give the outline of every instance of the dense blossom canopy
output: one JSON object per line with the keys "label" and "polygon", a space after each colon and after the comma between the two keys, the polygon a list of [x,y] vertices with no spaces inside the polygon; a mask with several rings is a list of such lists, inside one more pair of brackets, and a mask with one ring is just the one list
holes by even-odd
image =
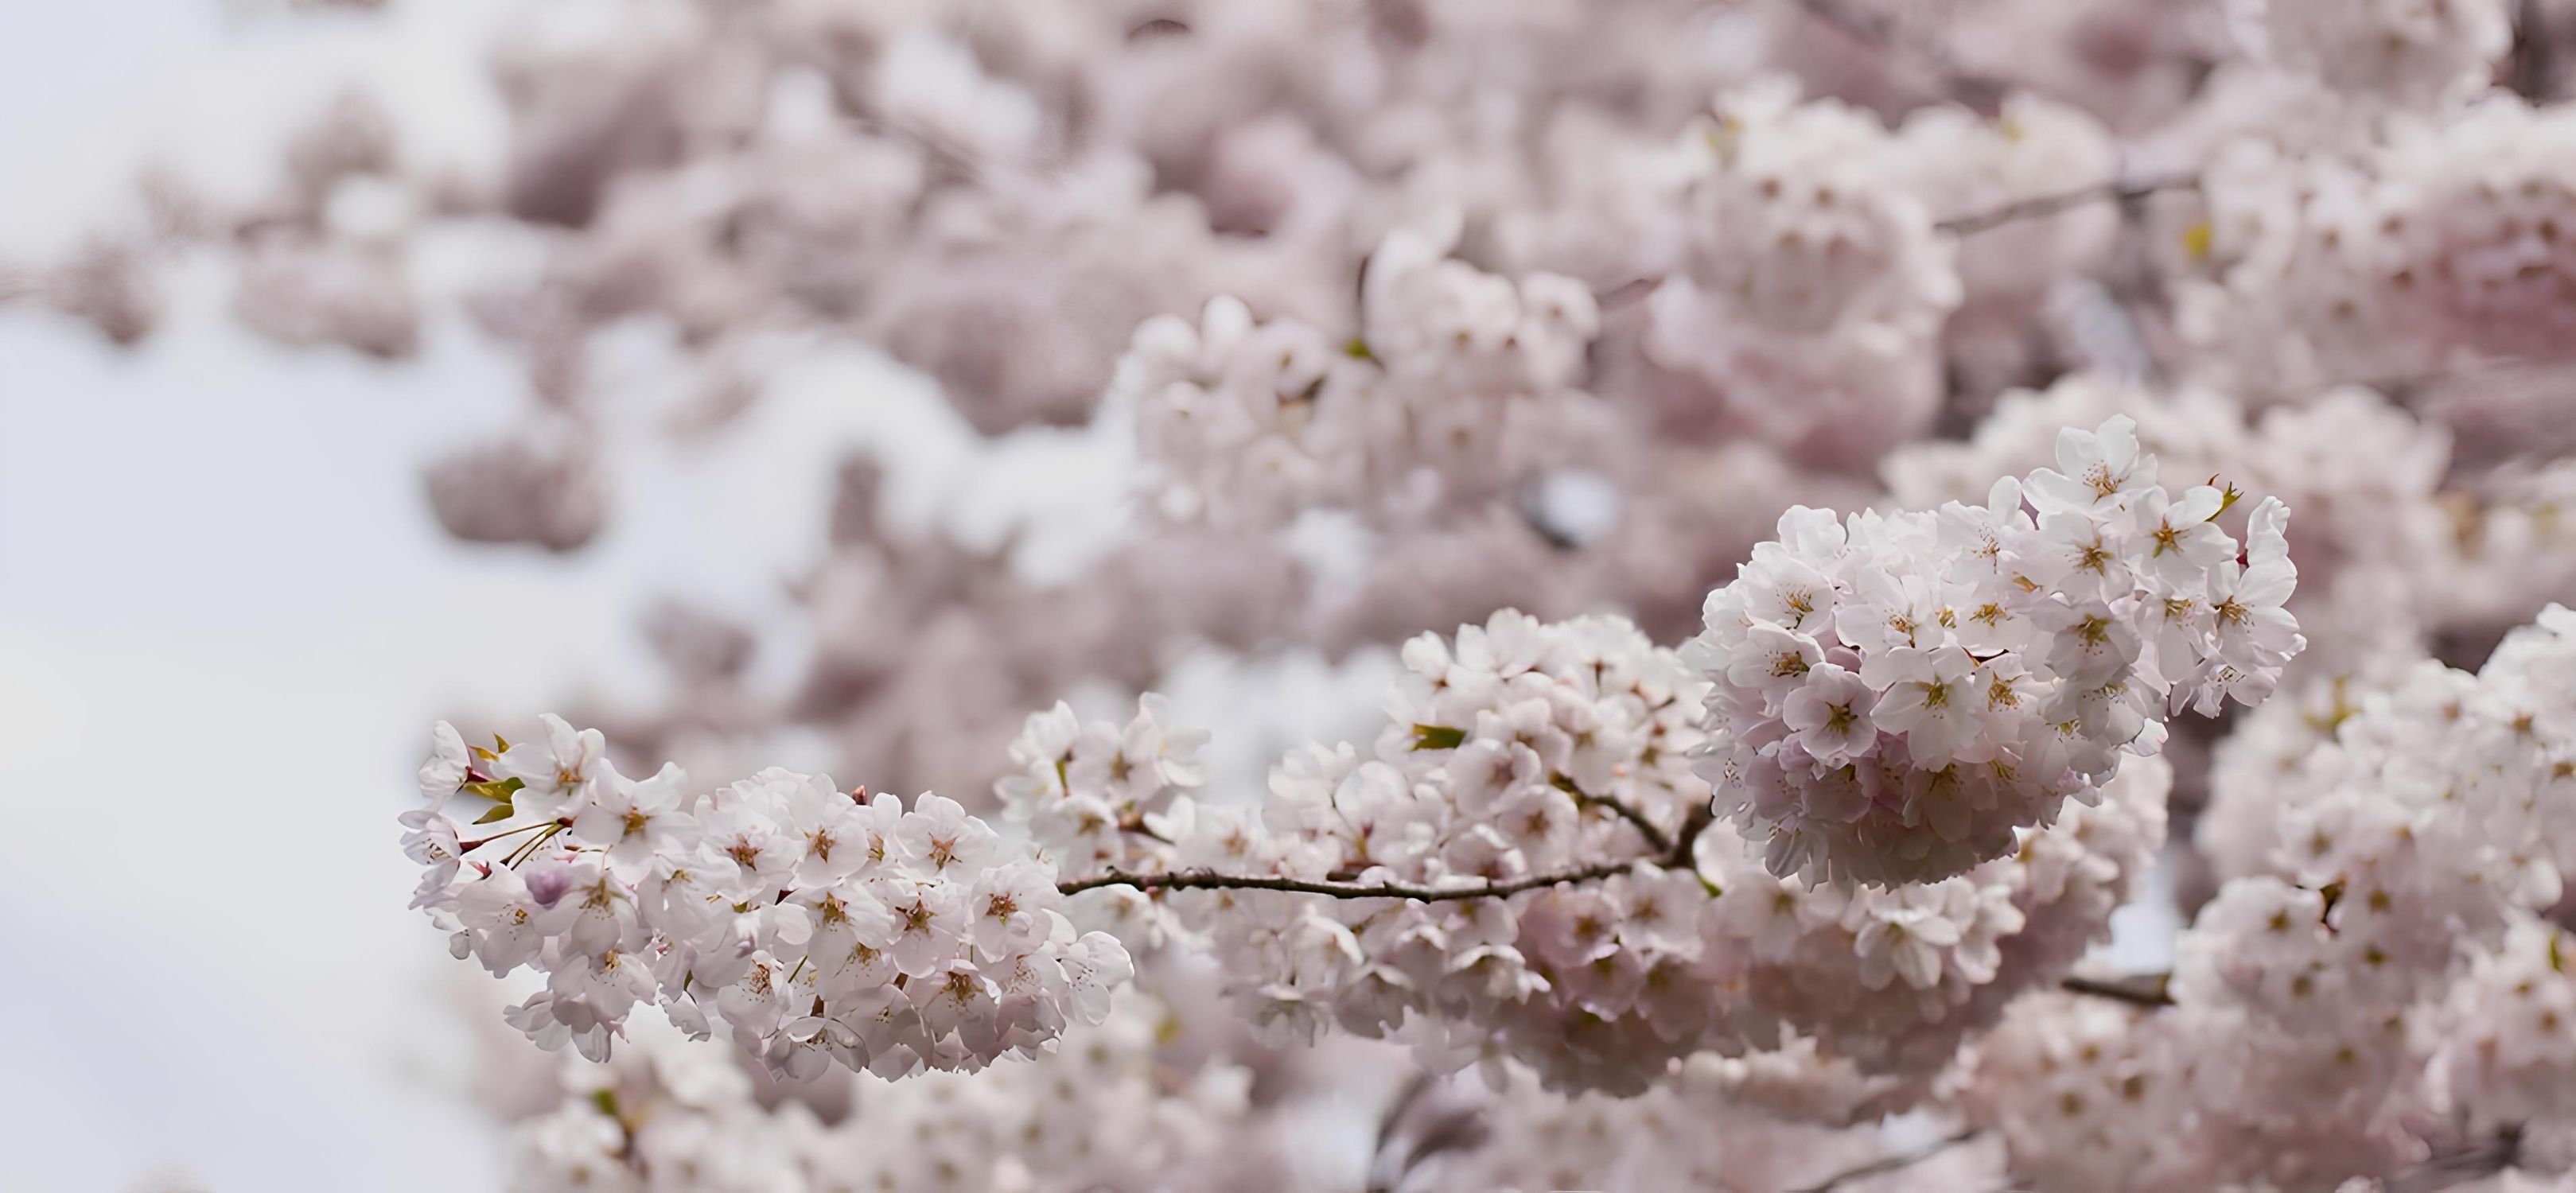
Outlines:
{"label": "dense blossom canopy", "polygon": [[[743,624],[674,599],[643,626],[672,683],[467,735],[441,723],[401,838],[449,948],[512,986],[483,1068],[513,1108],[511,1188],[529,1193],[1165,1193],[1540,1189],[2344,1193],[2576,1189],[2576,898],[2576,414],[2576,4],[2565,0],[578,0],[529,11],[492,52],[509,141],[483,161],[425,161],[397,111],[352,90],[293,135],[268,193],[236,203],[155,174],[138,219],[61,260],[0,267],[0,302],[46,306],[127,345],[152,335],[173,261],[217,259],[244,327],[280,344],[397,362],[467,328],[523,370],[524,406],[428,463],[424,498],[457,539],[578,554],[621,517],[644,437],[720,438],[802,362],[856,347],[921,373],[980,450],[1024,449],[1076,425],[1131,503],[1091,544],[1048,556],[1023,533],[983,549],[880,513],[923,480],[904,443],[847,460],[788,625]],[[1324,671],[1381,696],[1332,732],[1278,730]]]}

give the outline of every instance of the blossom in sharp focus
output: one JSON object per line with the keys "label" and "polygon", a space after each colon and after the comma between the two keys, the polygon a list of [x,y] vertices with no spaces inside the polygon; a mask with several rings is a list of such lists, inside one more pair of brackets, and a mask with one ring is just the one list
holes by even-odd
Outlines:
{"label": "blossom in sharp focus", "polygon": [[[1802,508],[1782,516],[1777,541],[1759,546],[1731,584],[1709,595],[1703,632],[1686,655],[1707,677],[1709,739],[1698,751],[1700,772],[1777,872],[1882,885],[1938,881],[2014,849],[2019,833],[2053,823],[2067,799],[2089,802],[2126,755],[2155,753],[2170,709],[2259,701],[2305,641],[2283,607],[2297,580],[2285,546],[2287,511],[2270,498],[2255,507],[2244,548],[2212,522],[2228,499],[2205,485],[2176,498],[2156,484],[2157,459],[2141,449],[2132,420],[2115,416],[2093,432],[2069,429],[2058,438],[2058,466],[1997,487],[1984,508],[1952,503],[1935,512],[1831,514]],[[2212,610],[2205,620],[2168,618],[2177,606]]]}

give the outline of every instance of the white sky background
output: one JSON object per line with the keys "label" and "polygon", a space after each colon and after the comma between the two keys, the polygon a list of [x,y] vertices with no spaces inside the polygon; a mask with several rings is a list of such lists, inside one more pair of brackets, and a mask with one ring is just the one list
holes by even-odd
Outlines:
{"label": "white sky background", "polygon": [[[432,324],[422,359],[388,369],[342,352],[281,352],[232,326],[223,270],[203,262],[181,271],[165,329],[137,352],[114,350],[87,328],[29,309],[0,309],[0,952],[0,1191],[112,1193],[156,1165],[182,1163],[224,1193],[452,1193],[498,1187],[490,1128],[467,1104],[473,1006],[435,931],[405,906],[416,873],[394,845],[428,720],[462,710],[529,715],[585,683],[623,689],[653,681],[630,627],[652,596],[678,593],[757,617],[780,610],[779,588],[817,549],[832,466],[850,445],[896,441],[894,513],[990,541],[1014,515],[1044,505],[1065,541],[1115,526],[1122,458],[1114,435],[1038,434],[991,451],[975,442],[920,380],[864,358],[813,362],[782,378],[745,424],[693,449],[635,434],[617,458],[620,491],[604,538],[573,559],[459,547],[439,532],[419,494],[419,463],[506,420],[521,400],[518,374],[455,322]],[[261,190],[286,129],[349,81],[364,78],[398,114],[410,162],[465,161],[499,150],[501,115],[484,87],[480,55],[501,0],[410,0],[377,17],[300,17],[208,0],[0,0],[0,260],[51,259],[126,209],[135,170],[156,159],[234,196]],[[1196,668],[1203,723],[1230,724],[1252,706],[1350,709],[1352,682],[1294,666],[1253,683]],[[650,374],[649,344],[629,368]]]}

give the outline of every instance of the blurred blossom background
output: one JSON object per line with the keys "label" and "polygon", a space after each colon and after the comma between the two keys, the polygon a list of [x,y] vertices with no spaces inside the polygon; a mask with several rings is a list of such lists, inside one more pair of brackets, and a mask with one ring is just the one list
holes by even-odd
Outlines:
{"label": "blurred blossom background", "polygon": [[[842,464],[880,460],[888,524],[988,549],[1018,534],[1031,574],[1062,573],[1122,525],[1132,451],[1115,427],[982,435],[947,406],[935,381],[860,345],[801,352],[767,377],[760,402],[711,436],[656,435],[672,357],[648,332],[600,347],[592,386],[626,395],[609,518],[572,553],[459,542],[424,496],[423,469],[511,419],[525,399],[518,363],[453,307],[431,310],[400,360],[279,345],[234,317],[235,262],[183,254],[165,265],[153,335],[129,347],[51,309],[0,305],[0,551],[1,801],[26,845],[0,879],[0,949],[13,980],[0,983],[0,1189],[114,1191],[172,1165],[219,1189],[339,1191],[500,1188],[499,1119],[474,1103],[475,1034],[497,1005],[407,904],[418,871],[389,844],[429,720],[480,715],[506,726],[570,700],[642,710],[673,697],[645,627],[695,612],[765,628],[742,683],[783,701],[807,651],[788,588],[820,555]],[[489,50],[532,5],[465,0],[346,11],[194,0],[59,6],[11,0],[0,14],[0,89],[25,117],[0,124],[0,262],[55,261],[142,221],[135,179],[160,173],[245,204],[275,185],[286,136],[358,85],[396,116],[406,160],[497,172],[508,116],[489,79]],[[1337,669],[1312,656],[1269,666],[1256,684],[1203,659],[1191,710],[1241,730],[1223,747],[1249,761],[1302,729],[1366,714],[1386,660]],[[524,244],[424,245],[421,277],[511,266]],[[216,928],[205,907],[274,900],[275,918]],[[809,735],[769,761],[848,765]],[[611,34],[614,5],[590,5],[585,37]]]}
{"label": "blurred blossom background", "polygon": [[[1671,646],[1791,506],[1931,508],[2050,462],[2059,430],[2130,414],[2176,490],[2204,479],[2289,503],[2306,650],[2281,689],[2307,715],[2239,739],[2235,782],[2350,716],[2343,689],[2429,656],[2473,669],[2506,630],[2576,592],[2576,417],[2569,417],[2576,129],[2554,106],[2576,21],[2563,2],[2356,6],[2343,18],[2292,0],[1295,0],[383,0],[0,1],[0,453],[0,1190],[121,1193],[160,1177],[265,1193],[502,1189],[511,1128],[562,1094],[497,1009],[531,987],[460,965],[410,901],[421,870],[395,847],[430,722],[516,736],[543,711],[604,728],[630,776],[672,757],[707,785],[777,763],[904,794],[934,788],[987,815],[1024,718],[1062,699],[1086,717],[1123,718],[1147,689],[1211,738],[1211,788],[1251,799],[1290,746],[1377,733],[1405,640],[1518,608],[1548,620],[1614,610]],[[2136,975],[2172,965],[2176,930],[2242,860],[2192,841],[2244,714],[2174,725],[2172,839],[2086,963]],[[1359,1078],[1343,1092],[1264,1052],[1264,1088],[1308,1091],[1293,1130],[1364,1162],[1397,1069],[1384,1050],[1326,1054]],[[1945,1130],[1899,1114],[1835,1145],[1862,1156]]]}

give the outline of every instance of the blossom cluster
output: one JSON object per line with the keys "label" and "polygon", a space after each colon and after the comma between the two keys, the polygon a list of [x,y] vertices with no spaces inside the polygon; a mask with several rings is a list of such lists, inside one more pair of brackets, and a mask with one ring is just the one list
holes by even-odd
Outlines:
{"label": "blossom cluster", "polygon": [[[2431,1149],[2564,1120],[2565,1058],[2576,1029],[2559,1010],[2571,996],[2554,928],[2537,917],[2559,903],[2570,835],[2564,789],[2575,699],[2576,614],[2553,605],[2534,626],[2513,633],[2475,676],[2428,663],[2321,681],[2319,698],[2258,709],[2244,756],[2223,763],[2204,835],[2228,880],[2179,940],[2168,1009],[2145,1015],[2066,997],[2013,1017],[1978,1049],[1971,1105],[2006,1134],[2020,1168],[2043,1176],[2041,1188],[2201,1189],[2232,1181],[2301,1184],[2392,1175]],[[2169,1142],[2141,1155],[2137,1137]]]}
{"label": "blossom cluster", "polygon": [[[1139,699],[1137,714],[1122,725],[1083,721],[1066,702],[1028,717],[1009,754],[1018,769],[996,782],[997,797],[1007,817],[1025,824],[1034,850],[1070,877],[1156,868],[1170,842],[1156,826],[1206,778],[1198,753],[1209,735],[1205,730],[1172,723],[1168,700],[1149,692]],[[1153,942],[1155,926],[1143,891],[1111,886],[1069,904],[1067,911],[1135,936],[1140,945]]]}
{"label": "blossom cluster", "polygon": [[787,1085],[764,1085],[729,1051],[685,1044],[670,1033],[644,1033],[608,1063],[564,1063],[559,1103],[514,1128],[509,1187],[524,1193],[589,1190],[597,1193],[811,1193],[888,1189],[893,1193],[1072,1193],[1076,1190],[1188,1193],[1205,1188],[1288,1191],[1306,1187],[1283,1165],[1286,1122],[1248,1102],[1253,1073],[1222,1054],[1196,1054],[1172,1043],[1171,1006],[1136,996],[1095,1026],[1074,1027],[1048,1055],[979,1072],[941,1072],[898,1082],[842,1071]]}
{"label": "blossom cluster", "polygon": [[2186,288],[2181,313],[2186,329],[2250,366],[2236,374],[2249,383],[2295,391],[2335,380],[2381,381],[2436,374],[2482,357],[2565,363],[2571,265],[2562,231],[2576,215],[2576,180],[2569,176],[2565,148],[2576,131],[2568,113],[2502,96],[2407,123],[2346,154],[2306,155],[2258,145],[2233,145],[2213,162],[2205,184],[2212,227],[2206,284]]}
{"label": "blossom cluster", "polygon": [[1449,640],[1417,638],[1373,749],[1312,745],[1290,752],[1271,772],[1269,798],[1250,807],[1194,794],[1196,734],[1174,732],[1151,697],[1127,724],[1084,723],[1063,707],[1030,718],[999,796],[1069,879],[1105,879],[1069,900],[1068,915],[1145,948],[1180,940],[1213,952],[1251,1018],[1279,1038],[1310,1040],[1325,1026],[1409,1042],[1435,1070],[1479,1063],[1498,1080],[1517,1062],[1552,1087],[1642,1093],[1676,1060],[1694,1053],[1790,1050],[1863,1067],[1861,1102],[1884,1107],[1919,1099],[1962,1040],[1991,1024],[2017,992],[2054,979],[2094,940],[2162,842],[2167,773],[2151,758],[2122,769],[2098,802],[2023,833],[2015,853],[1929,885],[1858,888],[1770,874],[1731,826],[1712,822],[1689,762],[1705,683],[1623,623],[1604,618],[1549,624],[1508,611]]}
{"label": "blossom cluster", "polygon": [[[1132,872],[1206,872],[1341,885],[1357,894],[1389,886],[1459,898],[1334,898],[1290,890],[1172,890],[1163,896],[1175,929],[1199,936],[1244,988],[1252,1017],[1282,1037],[1309,1038],[1327,1024],[1382,1037],[1427,1014],[1457,1023],[1466,1039],[1435,1042],[1462,1064],[1492,1050],[1525,1059],[1555,1080],[1636,1088],[1705,1033],[1716,988],[1704,972],[1698,922],[1710,899],[1683,830],[1700,798],[1688,765],[1697,693],[1689,672],[1622,620],[1599,618],[1549,625],[1509,610],[1447,642],[1429,635],[1406,646],[1404,683],[1389,698],[1390,721],[1371,752],[1313,744],[1290,753],[1272,772],[1270,797],[1255,808],[1174,797],[1110,858]],[[1039,715],[1014,751],[1029,769],[1000,793],[1050,841],[1055,808],[1098,800],[1073,765],[1100,772],[1067,737],[1061,716]],[[1142,910],[1130,891],[1083,894]],[[1510,899],[1473,896],[1498,887],[1520,890]],[[1548,888],[1559,875],[1583,884]]]}
{"label": "blossom cluster", "polygon": [[1594,1188],[1673,1193],[1712,1188],[1801,1189],[1871,1159],[1877,1150],[1867,1134],[1773,1118],[1731,1097],[1725,1062],[1702,1055],[1652,1092],[1629,1098],[1551,1093],[1520,1073],[1477,1107],[1483,1145],[1430,1157],[1389,1188],[1395,1193],[1423,1193],[1460,1189],[1529,1191]]}
{"label": "blossom cluster", "polygon": [[2156,752],[2169,708],[2214,713],[2229,696],[2248,704],[2266,697],[2304,641],[2286,609],[2298,573],[2286,554],[2287,509],[2268,497],[2254,508],[2242,546],[2215,521],[2233,497],[2204,484],[2175,496],[2157,484],[2157,458],[2140,451],[2133,420],[2115,416],[2094,433],[2067,429],[2058,440],[2059,468],[1997,483],[1981,507],[1952,502],[1937,512],[1851,515],[1797,508],[1782,517],[1779,540],[1757,546],[1735,582],[1709,595],[1705,629],[1688,656],[1711,682],[1702,770],[1775,871],[1882,885],[1938,881],[2016,848],[2018,830],[2048,825],[2068,798],[2089,801],[2126,755]]}
{"label": "blossom cluster", "polygon": [[1096,1025],[1073,1027],[1055,1050],[1028,1063],[893,1082],[845,1073],[791,1088],[773,1111],[734,1056],[651,1032],[604,1064],[567,1062],[561,1105],[515,1127],[510,1189],[531,1193],[570,1189],[611,1193],[836,1193],[847,1190],[1059,1193],[1102,1190],[1184,1193],[1213,1187],[1295,1189],[1282,1171],[1278,1127],[1247,1102],[1252,1073],[1220,1056],[1177,1067],[1169,1049],[1159,1048],[1156,1004],[1140,997]]}
{"label": "blossom cluster", "polygon": [[[645,1032],[608,1062],[565,1061],[548,1106],[513,1124],[508,1187],[518,1193],[837,1193],[846,1189],[902,1193],[1244,1190],[1248,1193],[1303,1193],[1352,1187],[1337,1167],[1295,1154],[1315,1125],[1303,1116],[1401,1059],[1383,1048],[1320,1058],[1197,1052],[1184,1041],[1191,1029],[1174,1021],[1223,1010],[1140,994],[1099,1026],[1073,1029],[1055,1053],[973,1074],[934,1074],[895,1083],[840,1072],[809,1082],[765,1085],[726,1051],[685,1045],[668,1032]],[[1886,1156],[1877,1126],[1781,1112],[1751,1092],[1759,1085],[1825,1087],[1810,1053],[1783,1055],[1759,1078],[1742,1062],[1695,1056],[1655,1091],[1631,1098],[1552,1092],[1518,1068],[1499,1086],[1415,1077],[1391,1096],[1367,1174],[1369,1187],[1409,1193],[1448,1189],[1543,1190],[1589,1185],[1652,1193],[1710,1188],[1803,1188]],[[1906,1172],[1910,1180],[1966,1184],[1993,1171],[1992,1156],[1962,1151],[1951,1164]],[[1255,1081],[1289,1086],[1258,1094]]]}
{"label": "blossom cluster", "polygon": [[2485,83],[2493,62],[2506,51],[2512,36],[2512,17],[2507,0],[2362,0],[2359,4],[2329,0],[2231,0],[2230,8],[2253,50],[2268,60],[2316,79],[2344,95],[2404,104],[2418,104],[2473,91]]}
{"label": "blossom cluster", "polygon": [[1650,297],[1645,349],[1652,361],[1719,387],[1731,411],[1769,441],[1802,446],[1809,454],[1869,457],[1922,429],[1939,402],[1942,319],[1962,298],[1951,242],[1934,232],[1931,213],[1902,170],[1908,159],[1875,116],[1832,101],[1795,102],[1794,87],[1772,86],[1722,98],[1711,124],[1688,133],[1699,147],[1680,198],[1687,234],[1676,270]]}
{"label": "blossom cluster", "polygon": [[1574,279],[1539,272],[1514,281],[1451,258],[1460,234],[1460,216],[1450,209],[1426,227],[1393,230],[1367,261],[1355,333],[1337,342],[1326,330],[1290,317],[1257,323],[1242,300],[1226,296],[1209,302],[1197,325],[1167,314],[1143,322],[1110,387],[1111,398],[1134,406],[1143,453],[1198,513],[1233,522],[1281,521],[1307,507],[1326,505],[1402,509],[1482,497],[1565,453],[1568,430],[1580,430],[1589,398],[1576,389],[1600,316],[1590,290]]}
{"label": "blossom cluster", "polygon": [[1880,1107],[1910,1104],[1951,1063],[1962,1044],[2004,1017],[2016,997],[2055,981],[2109,934],[2110,915],[2131,897],[2164,843],[2171,774],[2160,759],[2134,759],[2103,787],[2098,804],[2070,806],[2047,830],[2021,832],[2017,851],[1957,876],[1926,884],[1874,888],[1773,877],[1749,857],[1719,906],[1733,950],[1750,956],[1740,1017],[1750,1038],[1772,1053],[1807,1051],[1849,1065],[1869,1089],[1837,1096]]}
{"label": "blossom cluster", "polygon": [[[2165,476],[2225,478],[2240,488],[2277,498],[2300,515],[2286,533],[2299,582],[2287,605],[2309,644],[2284,674],[2293,677],[2348,668],[2421,637],[2502,617],[2499,626],[2521,621],[2539,608],[2541,587],[2525,577],[2482,586],[2449,582],[2445,573],[2476,566],[2457,533],[2457,513],[2467,495],[2444,487],[2453,460],[2447,435],[2371,390],[2343,386],[2303,402],[2251,412],[2216,390],[2188,385],[2161,390],[2092,372],[2064,376],[2044,391],[2008,391],[1966,442],[1919,442],[1893,452],[1881,465],[1893,501],[1913,509],[1978,498],[1994,476],[2047,465],[2063,428],[2098,425],[2109,417],[2131,417],[2142,452],[2154,453]],[[2241,533],[2249,510],[2223,516],[2219,525]]]}
{"label": "blossom cluster", "polygon": [[[638,782],[614,768],[601,735],[548,716],[542,739],[473,748],[442,722],[420,780],[427,805],[403,815],[405,851],[427,869],[414,901],[452,935],[452,951],[501,976],[527,965],[545,976],[545,987],[506,1015],[535,1042],[602,1060],[637,1005],[655,1001],[687,1034],[704,1039],[721,1020],[736,1043],[779,1073],[807,1077],[835,1062],[887,1076],[980,1067],[1004,1055],[1029,1053],[1108,1013],[1108,993],[1133,972],[1126,950],[1105,933],[1077,933],[1062,912],[1051,864],[1005,845],[993,829],[945,797],[842,792],[827,778],[773,768],[714,792],[692,792],[676,765]],[[458,813],[481,808],[470,825]]]}

